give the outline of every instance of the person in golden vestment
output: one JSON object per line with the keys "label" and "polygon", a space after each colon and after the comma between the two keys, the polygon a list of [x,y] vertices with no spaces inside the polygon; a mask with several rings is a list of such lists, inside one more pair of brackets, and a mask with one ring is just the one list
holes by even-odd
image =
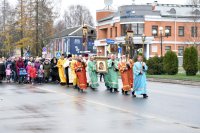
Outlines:
{"label": "person in golden vestment", "polygon": [[78,58],[77,55],[73,55],[72,58],[71,65],[70,66],[72,73],[71,71],[72,75],[71,75],[73,78],[73,83],[74,89],[77,89],[77,84],[78,80],[77,82],[77,76],[75,70],[75,65],[77,61]]}
{"label": "person in golden vestment", "polygon": [[82,92],[87,89],[87,85],[86,70],[87,64],[84,62],[82,56],[80,56],[75,64],[75,69],[78,80],[78,90]]}
{"label": "person in golden vestment", "polygon": [[124,56],[123,54],[122,59],[118,66],[120,72],[123,85],[122,92],[124,95],[128,95],[128,92],[131,91],[130,75],[129,72],[131,71],[129,71],[131,68],[129,63],[127,62],[125,54]]}
{"label": "person in golden vestment", "polygon": [[61,85],[65,85],[66,83],[66,78],[64,65],[66,60],[64,59],[64,55],[63,53],[60,59],[59,58],[57,65],[60,79],[60,83]]}

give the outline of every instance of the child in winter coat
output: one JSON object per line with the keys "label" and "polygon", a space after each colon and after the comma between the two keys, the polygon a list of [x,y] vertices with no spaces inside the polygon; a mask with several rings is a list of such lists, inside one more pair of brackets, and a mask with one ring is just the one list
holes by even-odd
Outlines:
{"label": "child in winter coat", "polygon": [[38,82],[40,85],[43,81],[44,77],[44,72],[43,65],[40,65],[40,68],[38,70],[38,74],[37,72],[38,76]]}
{"label": "child in winter coat", "polygon": [[36,77],[37,77],[37,73],[36,68],[35,68],[33,63],[32,62],[31,67],[29,71],[31,82],[33,85]]}
{"label": "child in winter coat", "polygon": [[12,72],[9,64],[6,69],[6,78],[8,83],[10,83],[11,75]]}

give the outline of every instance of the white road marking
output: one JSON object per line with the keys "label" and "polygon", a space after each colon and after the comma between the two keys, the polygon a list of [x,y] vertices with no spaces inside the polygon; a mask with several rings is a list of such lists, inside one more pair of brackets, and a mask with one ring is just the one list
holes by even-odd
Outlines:
{"label": "white road marking", "polygon": [[173,96],[177,96],[187,98],[195,99],[200,100],[200,96],[193,95],[180,93],[172,93],[164,91],[158,90],[148,90],[149,92],[153,92],[157,94],[161,94]]}
{"label": "white road marking", "polygon": [[159,118],[155,116],[148,114],[141,114],[134,112],[130,110],[125,109],[118,107],[106,104],[92,100],[89,100],[85,98],[81,98],[73,95],[71,95],[64,93],[51,90],[37,87],[35,87],[35,88],[45,91],[53,93],[55,93],[66,96],[73,98],[77,98],[87,102],[90,103],[97,105],[98,105],[112,109],[128,113],[136,115],[140,117],[146,118],[149,119],[155,120],[166,123],[171,124],[175,124],[180,126],[184,126],[185,127],[194,129],[199,130],[200,130],[200,127],[196,125],[192,125],[187,123],[178,122],[174,120],[168,120],[163,118]]}

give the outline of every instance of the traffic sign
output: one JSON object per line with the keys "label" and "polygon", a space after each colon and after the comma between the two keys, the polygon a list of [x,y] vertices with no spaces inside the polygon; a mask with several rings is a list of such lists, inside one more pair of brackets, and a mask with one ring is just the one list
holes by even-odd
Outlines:
{"label": "traffic sign", "polygon": [[61,53],[59,52],[56,53],[56,58],[60,58],[61,57]]}
{"label": "traffic sign", "polygon": [[42,51],[45,52],[47,52],[47,48],[45,47],[43,47]]}
{"label": "traffic sign", "polygon": [[109,44],[114,44],[115,42],[115,40],[110,39],[106,39],[106,43]]}

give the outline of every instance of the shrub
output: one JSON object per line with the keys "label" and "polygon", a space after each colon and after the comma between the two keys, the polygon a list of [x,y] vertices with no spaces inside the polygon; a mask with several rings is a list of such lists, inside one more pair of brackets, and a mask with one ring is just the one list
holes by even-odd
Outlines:
{"label": "shrub", "polygon": [[167,74],[172,75],[176,75],[178,72],[178,58],[175,52],[171,51],[168,51],[165,55],[163,61],[164,70]]}
{"label": "shrub", "polygon": [[156,56],[152,58],[150,58],[147,62],[148,70],[148,74],[153,75],[160,75],[165,73],[163,69],[163,57],[160,57]]}
{"label": "shrub", "polygon": [[197,47],[191,46],[193,47],[186,48],[184,52],[183,61],[183,68],[185,69],[186,73],[186,75],[191,76],[193,76],[197,74],[198,70],[198,52],[196,48]]}
{"label": "shrub", "polygon": [[200,73],[200,60],[198,63],[198,69]]}

